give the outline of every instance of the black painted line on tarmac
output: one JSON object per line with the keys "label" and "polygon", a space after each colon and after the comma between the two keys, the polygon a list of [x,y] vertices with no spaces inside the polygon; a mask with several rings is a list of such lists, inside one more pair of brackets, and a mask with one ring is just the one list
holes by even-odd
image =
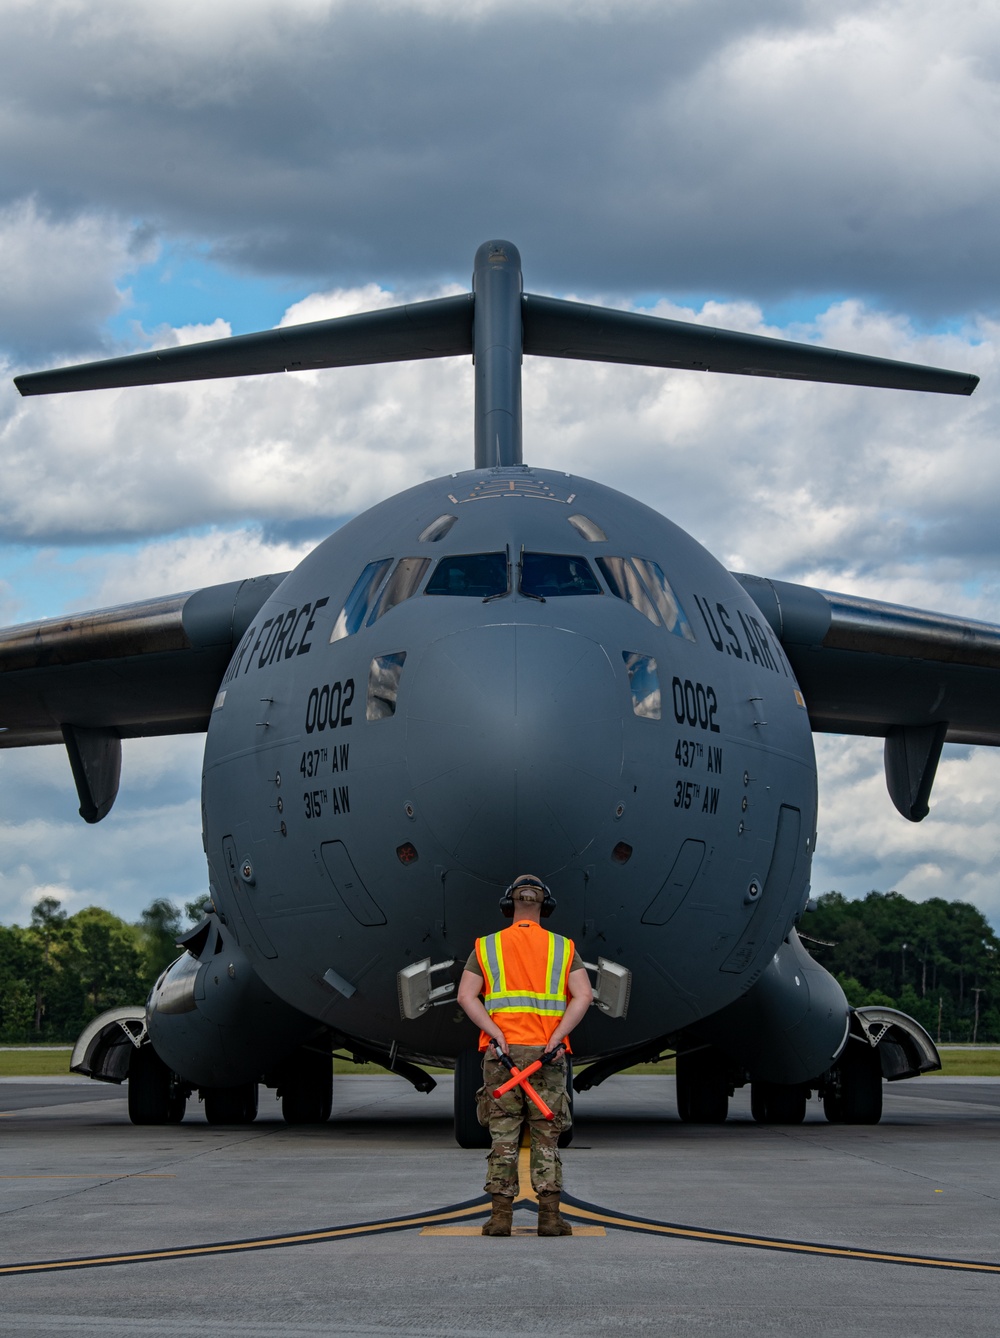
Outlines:
{"label": "black painted line on tarmac", "polygon": [[565,1195],[560,1206],[564,1214],[578,1219],[637,1233],[795,1254],[917,1267],[992,1274],[1000,1274],[1000,1263],[898,1253],[828,1245],[806,1241],[713,1230],[637,1217],[622,1213],[612,1213],[600,1207]]}
{"label": "black painted line on tarmac", "polygon": [[245,1253],[260,1250],[292,1247],[422,1228],[428,1225],[443,1225],[482,1213],[491,1200],[482,1194],[475,1199],[423,1214],[297,1233],[150,1250],[0,1265],[0,1276],[61,1272],[81,1269]]}
{"label": "black painted line on tarmac", "polygon": [[[83,1269],[237,1254],[352,1239],[452,1223],[480,1215],[490,1203],[489,1196],[483,1196],[421,1214],[296,1233],[140,1251],[0,1265],[0,1276],[61,1272]],[[829,1245],[799,1240],[711,1230],[613,1212],[570,1196],[563,1196],[562,1212],[578,1221],[641,1234],[817,1257],[975,1273],[1000,1274],[1000,1263],[898,1253]],[[516,1202],[516,1206],[536,1210],[537,1205],[524,1194]]]}

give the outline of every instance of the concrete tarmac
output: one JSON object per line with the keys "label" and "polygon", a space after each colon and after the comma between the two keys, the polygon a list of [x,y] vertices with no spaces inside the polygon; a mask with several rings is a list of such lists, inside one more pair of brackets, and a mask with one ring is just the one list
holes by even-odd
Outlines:
{"label": "concrete tarmac", "polygon": [[[994,1335],[1000,1327],[1000,1158],[1000,1080],[926,1078],[885,1088],[885,1118],[875,1127],[830,1126],[815,1100],[800,1127],[761,1127],[750,1120],[748,1090],[737,1094],[724,1127],[684,1126],[676,1120],[672,1079],[621,1076],[578,1098],[574,1145],[564,1153],[567,1191],[606,1217],[605,1234],[552,1240],[421,1233],[422,1219],[481,1194],[484,1153],[458,1149],[451,1136],[449,1078],[427,1097],[388,1075],[336,1078],[334,1115],[327,1127],[285,1127],[271,1093],[263,1092],[258,1123],[243,1128],[207,1126],[195,1099],[182,1126],[139,1129],[128,1124],[124,1090],[75,1079],[0,1080],[0,1333],[15,1335],[180,1335],[294,1338],[301,1335],[485,1338],[508,1334],[849,1335]],[[300,1244],[123,1262],[117,1256],[304,1236]],[[995,1273],[850,1257],[849,1250],[997,1264]],[[379,1234],[338,1234],[334,1229],[399,1219],[411,1225]],[[676,1235],[622,1229],[621,1215],[672,1225]],[[109,1262],[59,1271],[59,1262],[83,1256]],[[534,1227],[531,1204],[523,1203],[514,1223]],[[474,1207],[460,1221],[479,1224],[487,1214]],[[36,1272],[9,1272],[10,1266],[34,1262]]]}

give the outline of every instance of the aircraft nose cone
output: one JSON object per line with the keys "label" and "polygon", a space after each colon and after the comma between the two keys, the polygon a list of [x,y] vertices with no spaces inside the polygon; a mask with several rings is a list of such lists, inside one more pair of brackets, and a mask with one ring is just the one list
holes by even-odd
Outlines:
{"label": "aircraft nose cone", "polygon": [[522,868],[551,873],[585,850],[614,815],[622,769],[622,726],[614,673],[605,649],[585,636],[554,628],[506,625],[476,628],[443,637],[428,648],[407,687],[407,764],[417,815],[427,822],[456,862],[485,880],[504,884]]}

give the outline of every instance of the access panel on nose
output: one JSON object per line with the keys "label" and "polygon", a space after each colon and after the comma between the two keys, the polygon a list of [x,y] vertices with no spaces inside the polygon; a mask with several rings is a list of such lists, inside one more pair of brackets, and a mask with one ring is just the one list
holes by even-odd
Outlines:
{"label": "access panel on nose", "polygon": [[584,636],[557,628],[507,625],[470,629],[438,640],[426,651],[410,682],[407,710],[407,765],[417,807],[451,857],[488,880],[507,881],[521,865],[551,870],[589,847],[600,828],[612,820],[622,768],[622,728],[618,690],[612,666],[602,647]]}

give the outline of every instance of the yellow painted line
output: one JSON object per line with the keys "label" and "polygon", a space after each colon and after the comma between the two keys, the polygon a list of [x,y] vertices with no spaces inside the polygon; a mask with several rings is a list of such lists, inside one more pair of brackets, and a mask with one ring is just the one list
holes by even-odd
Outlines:
{"label": "yellow painted line", "polygon": [[326,1242],[341,1239],[421,1227],[425,1225],[453,1221],[457,1218],[482,1215],[484,1210],[482,1202],[462,1208],[441,1210],[427,1214],[282,1236],[259,1237],[247,1240],[106,1255],[97,1255],[0,1266],[0,1275],[56,1272],[82,1268],[243,1253],[256,1250]]}
{"label": "yellow painted line", "polygon": [[776,1238],[750,1236],[737,1233],[716,1232],[633,1219],[579,1206],[564,1204],[562,1211],[569,1216],[639,1233],[781,1251],[789,1253],[965,1271],[1000,1274],[1000,1264],[948,1259],[781,1240]]}
{"label": "yellow painted line", "polygon": [[[458,1236],[477,1237],[482,1235],[481,1227],[460,1225],[450,1226],[426,1226],[419,1232],[422,1236],[445,1237],[454,1237]],[[573,1224],[573,1237],[606,1237],[607,1233],[604,1227],[600,1226]],[[512,1228],[511,1235],[515,1237],[530,1237],[537,1240],[537,1227],[517,1226]]]}
{"label": "yellow painted line", "polygon": [[[480,1226],[470,1224],[469,1219],[483,1218],[487,1205],[478,1201],[411,1216],[298,1233],[134,1252],[0,1265],[0,1275],[58,1272],[82,1268],[227,1255],[272,1248],[323,1243],[412,1229],[425,1234],[480,1235]],[[668,1238],[749,1247],[791,1254],[999,1275],[1000,1264],[826,1245],[683,1226],[620,1215],[573,1200],[563,1203],[563,1209],[581,1235],[603,1234],[606,1227]],[[530,1228],[517,1228],[514,1235],[534,1235]],[[532,1201],[525,1192],[517,1202]]]}

